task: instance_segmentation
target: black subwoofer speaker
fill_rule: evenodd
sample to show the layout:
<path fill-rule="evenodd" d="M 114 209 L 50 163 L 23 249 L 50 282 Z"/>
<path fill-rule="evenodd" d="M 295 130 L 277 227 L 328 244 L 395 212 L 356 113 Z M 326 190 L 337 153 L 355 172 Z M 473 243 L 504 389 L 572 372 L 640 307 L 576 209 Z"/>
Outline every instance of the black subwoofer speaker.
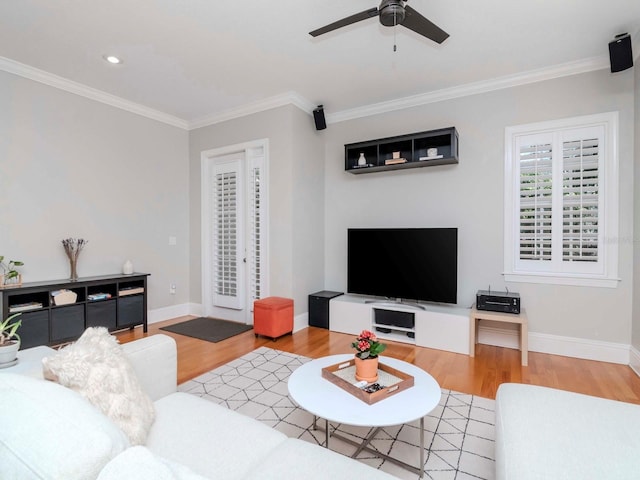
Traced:
<path fill-rule="evenodd" d="M 330 300 L 343 294 L 342 292 L 326 291 L 320 291 L 309 295 L 308 300 L 308 320 L 309 326 L 324 328 L 329 329 Z"/>
<path fill-rule="evenodd" d="M 326 129 L 326 123 L 324 114 L 323 105 L 319 105 L 313 112 L 316 130 L 321 130 Z"/>
<path fill-rule="evenodd" d="M 613 73 L 622 71 L 632 67 L 633 65 L 633 60 L 631 38 L 627 32 L 623 34 L 617 35 L 613 41 L 609 43 L 609 48 L 611 71 Z"/>

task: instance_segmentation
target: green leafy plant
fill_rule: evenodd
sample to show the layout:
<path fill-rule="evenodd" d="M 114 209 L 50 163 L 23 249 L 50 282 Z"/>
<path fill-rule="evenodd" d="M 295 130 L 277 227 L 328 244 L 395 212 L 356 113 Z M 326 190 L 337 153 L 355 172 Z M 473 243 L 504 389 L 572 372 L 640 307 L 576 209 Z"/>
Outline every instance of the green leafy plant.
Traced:
<path fill-rule="evenodd" d="M 5 257 L 0 255 L 0 267 L 4 275 L 5 283 L 9 280 L 18 279 L 19 273 L 16 268 L 24 265 L 22 261 L 9 260 L 5 262 Z"/>
<path fill-rule="evenodd" d="M 17 332 L 18 329 L 21 325 L 21 320 L 13 320 L 21 314 L 21 312 L 8 316 L 4 321 L 0 322 L 0 347 L 9 344 L 13 340 L 21 340 Z"/>
<path fill-rule="evenodd" d="M 356 356 L 363 360 L 369 358 L 375 358 L 386 349 L 386 344 L 380 343 L 377 339 L 376 335 L 372 332 L 364 329 L 357 338 L 351 345 L 357 350 Z"/>

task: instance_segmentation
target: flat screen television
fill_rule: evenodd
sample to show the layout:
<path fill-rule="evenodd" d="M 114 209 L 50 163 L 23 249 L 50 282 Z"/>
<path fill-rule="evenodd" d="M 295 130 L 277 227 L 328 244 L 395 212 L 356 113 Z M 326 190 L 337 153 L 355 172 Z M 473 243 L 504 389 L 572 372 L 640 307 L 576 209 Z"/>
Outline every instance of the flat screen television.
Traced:
<path fill-rule="evenodd" d="M 457 228 L 360 228 L 348 230 L 347 292 L 357 294 L 440 303 L 457 303 Z"/>

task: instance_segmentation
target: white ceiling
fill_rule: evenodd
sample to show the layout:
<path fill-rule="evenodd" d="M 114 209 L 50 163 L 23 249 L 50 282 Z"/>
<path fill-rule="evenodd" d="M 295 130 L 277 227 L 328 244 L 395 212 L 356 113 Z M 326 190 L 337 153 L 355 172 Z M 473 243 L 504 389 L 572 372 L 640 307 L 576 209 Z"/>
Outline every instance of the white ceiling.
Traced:
<path fill-rule="evenodd" d="M 216 0 L 2 0 L 0 10 L 0 68 L 59 86 L 67 81 L 77 89 L 85 86 L 110 95 L 148 111 L 155 111 L 189 127 L 284 98 L 308 109 L 322 102 L 329 117 L 406 97 L 427 96 L 477 85 L 499 85 L 507 79 L 524 79 L 608 67 L 608 43 L 617 33 L 630 32 L 637 41 L 640 28 L 640 0 L 410 0 L 410 5 L 449 33 L 451 37 L 440 46 L 400 26 L 395 33 L 398 50 L 393 53 L 394 29 L 382 27 L 375 17 L 313 39 L 307 32 L 349 15 L 377 6 L 379 0 L 239 0 L 223 2 Z M 123 57 L 125 64 L 117 66 L 108 65 L 101 56 L 108 53 Z"/>

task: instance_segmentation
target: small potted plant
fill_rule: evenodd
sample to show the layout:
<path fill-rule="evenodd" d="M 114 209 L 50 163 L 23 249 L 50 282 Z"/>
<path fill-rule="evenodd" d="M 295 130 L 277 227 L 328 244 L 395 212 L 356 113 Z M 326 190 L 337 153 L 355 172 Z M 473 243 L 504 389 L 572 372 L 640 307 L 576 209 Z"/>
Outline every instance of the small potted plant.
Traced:
<path fill-rule="evenodd" d="M 20 286 L 22 283 L 22 277 L 20 273 L 16 270 L 16 267 L 24 266 L 24 263 L 20 261 L 10 260 L 5 262 L 5 256 L 0 256 L 0 269 L 3 271 L 0 274 L 0 288 L 7 286 Z"/>
<path fill-rule="evenodd" d="M 17 332 L 18 329 L 21 325 L 21 320 L 14 320 L 22 313 L 16 313 L 6 318 L 4 321 L 0 322 L 0 368 L 3 368 L 16 362 L 17 357 L 17 353 L 20 347 L 20 338 Z"/>
<path fill-rule="evenodd" d="M 376 336 L 373 332 L 364 329 L 352 344 L 352 347 L 356 349 L 355 360 L 356 371 L 355 376 L 357 380 L 371 383 L 376 381 L 378 377 L 378 355 L 386 349 L 386 344 L 379 342 Z"/>

